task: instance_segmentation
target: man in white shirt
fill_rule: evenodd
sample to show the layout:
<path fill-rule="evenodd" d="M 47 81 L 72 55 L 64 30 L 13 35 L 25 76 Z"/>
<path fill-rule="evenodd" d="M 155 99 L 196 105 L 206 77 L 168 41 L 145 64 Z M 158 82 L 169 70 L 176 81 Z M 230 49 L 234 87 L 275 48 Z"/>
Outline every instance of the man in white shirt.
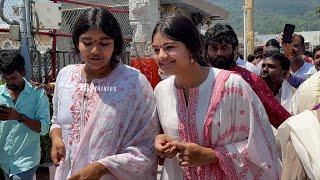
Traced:
<path fill-rule="evenodd" d="M 290 103 L 295 91 L 295 88 L 291 86 L 287 80 L 285 78 L 289 72 L 290 62 L 290 60 L 283 54 L 277 51 L 271 49 L 271 50 L 267 51 L 264 53 L 264 57 L 262 61 L 261 72 L 261 77 L 267 84 L 275 97 L 284 109 L 285 108 L 289 113 L 290 107 Z M 280 142 L 279 142 L 277 129 L 273 127 L 273 131 L 277 141 L 277 146 L 279 154 L 281 154 L 281 149 Z"/>
<path fill-rule="evenodd" d="M 264 54 L 264 58 L 262 62 L 261 75 L 260 75 L 266 82 L 273 93 L 275 97 L 288 112 L 290 109 L 290 102 L 294 94 L 295 90 L 295 88 L 291 86 L 287 80 L 285 78 L 289 72 L 290 62 L 290 60 L 283 54 L 276 51 L 268 51 Z"/>
<path fill-rule="evenodd" d="M 305 49 L 304 42 L 305 41 L 303 36 L 301 35 L 294 34 L 293 37 L 292 43 L 289 44 L 283 43 L 282 44 L 284 51 L 285 55 L 289 58 L 291 63 L 290 68 L 290 73 L 304 80 L 308 78 L 314 73 L 316 72 L 314 65 L 313 65 L 309 63 L 305 62 L 302 56 Z"/>

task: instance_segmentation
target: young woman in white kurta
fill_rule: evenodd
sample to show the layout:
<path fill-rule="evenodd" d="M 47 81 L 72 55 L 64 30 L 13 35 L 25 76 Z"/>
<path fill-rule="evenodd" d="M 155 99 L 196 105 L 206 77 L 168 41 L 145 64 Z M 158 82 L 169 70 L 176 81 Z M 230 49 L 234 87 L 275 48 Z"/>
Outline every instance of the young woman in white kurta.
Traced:
<path fill-rule="evenodd" d="M 155 59 L 160 68 L 168 75 L 174 75 L 159 83 L 155 89 L 157 108 L 161 125 L 164 133 L 157 136 L 155 140 L 155 147 L 160 157 L 166 158 L 164 164 L 164 170 L 162 178 L 171 180 L 190 179 L 279 179 L 281 170 L 277 153 L 276 144 L 267 115 L 260 100 L 245 81 L 239 76 L 228 71 L 206 67 L 199 55 L 201 51 L 200 35 L 193 23 L 186 17 L 179 15 L 174 15 L 165 18 L 158 23 L 153 33 L 152 43 Z"/>
<path fill-rule="evenodd" d="M 102 180 L 123 179 L 147 180 L 156 178 L 156 155 L 152 147 L 154 137 L 159 131 L 158 119 L 156 113 L 155 100 L 152 89 L 145 76 L 137 70 L 122 64 L 118 58 L 123 48 L 123 41 L 120 27 L 113 15 L 106 8 L 92 8 L 84 11 L 77 20 L 73 29 L 73 40 L 76 50 L 81 54 L 84 64 L 67 66 L 60 71 L 57 79 L 53 101 L 53 113 L 51 130 L 52 146 L 51 156 L 54 164 L 58 166 L 55 175 L 56 180 L 100 179 Z"/>

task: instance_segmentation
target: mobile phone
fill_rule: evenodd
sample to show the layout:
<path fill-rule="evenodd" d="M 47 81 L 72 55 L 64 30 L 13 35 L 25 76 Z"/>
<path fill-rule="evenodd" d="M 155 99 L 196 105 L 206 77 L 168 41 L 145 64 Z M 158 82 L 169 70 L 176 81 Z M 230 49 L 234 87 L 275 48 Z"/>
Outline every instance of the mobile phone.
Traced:
<path fill-rule="evenodd" d="M 283 37 L 282 41 L 285 43 L 291 43 L 292 41 L 292 36 L 294 32 L 295 28 L 295 25 L 289 24 L 285 24 L 284 30 L 283 33 Z"/>
<path fill-rule="evenodd" d="M 0 113 L 8 113 L 7 109 L 9 108 L 5 105 L 3 104 L 1 104 L 0 107 Z"/>

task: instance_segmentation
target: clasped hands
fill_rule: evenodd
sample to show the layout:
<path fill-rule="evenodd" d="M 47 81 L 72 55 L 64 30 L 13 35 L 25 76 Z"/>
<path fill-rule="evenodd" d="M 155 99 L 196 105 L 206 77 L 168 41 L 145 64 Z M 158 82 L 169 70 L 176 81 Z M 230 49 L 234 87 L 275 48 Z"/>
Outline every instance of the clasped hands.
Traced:
<path fill-rule="evenodd" d="M 156 136 L 154 144 L 157 153 L 160 157 L 161 158 L 172 158 L 176 156 L 178 153 L 178 157 L 180 166 L 185 167 L 196 167 L 204 165 L 218 162 L 218 160 L 213 149 L 209 148 L 203 147 L 195 143 L 188 143 L 174 140 L 174 139 L 167 135 L 163 134 L 160 134 Z"/>

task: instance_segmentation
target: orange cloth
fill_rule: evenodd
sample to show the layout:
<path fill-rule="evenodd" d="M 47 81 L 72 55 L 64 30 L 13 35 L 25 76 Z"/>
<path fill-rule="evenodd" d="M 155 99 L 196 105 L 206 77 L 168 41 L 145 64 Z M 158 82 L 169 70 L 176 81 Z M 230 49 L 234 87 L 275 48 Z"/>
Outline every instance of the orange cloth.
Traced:
<path fill-rule="evenodd" d="M 132 58 L 131 61 L 131 66 L 141 71 L 141 73 L 145 75 L 153 88 L 160 82 L 160 77 L 158 73 L 158 67 L 153 58 L 147 57 L 143 57 L 145 58 L 136 59 L 138 58 Z"/>

